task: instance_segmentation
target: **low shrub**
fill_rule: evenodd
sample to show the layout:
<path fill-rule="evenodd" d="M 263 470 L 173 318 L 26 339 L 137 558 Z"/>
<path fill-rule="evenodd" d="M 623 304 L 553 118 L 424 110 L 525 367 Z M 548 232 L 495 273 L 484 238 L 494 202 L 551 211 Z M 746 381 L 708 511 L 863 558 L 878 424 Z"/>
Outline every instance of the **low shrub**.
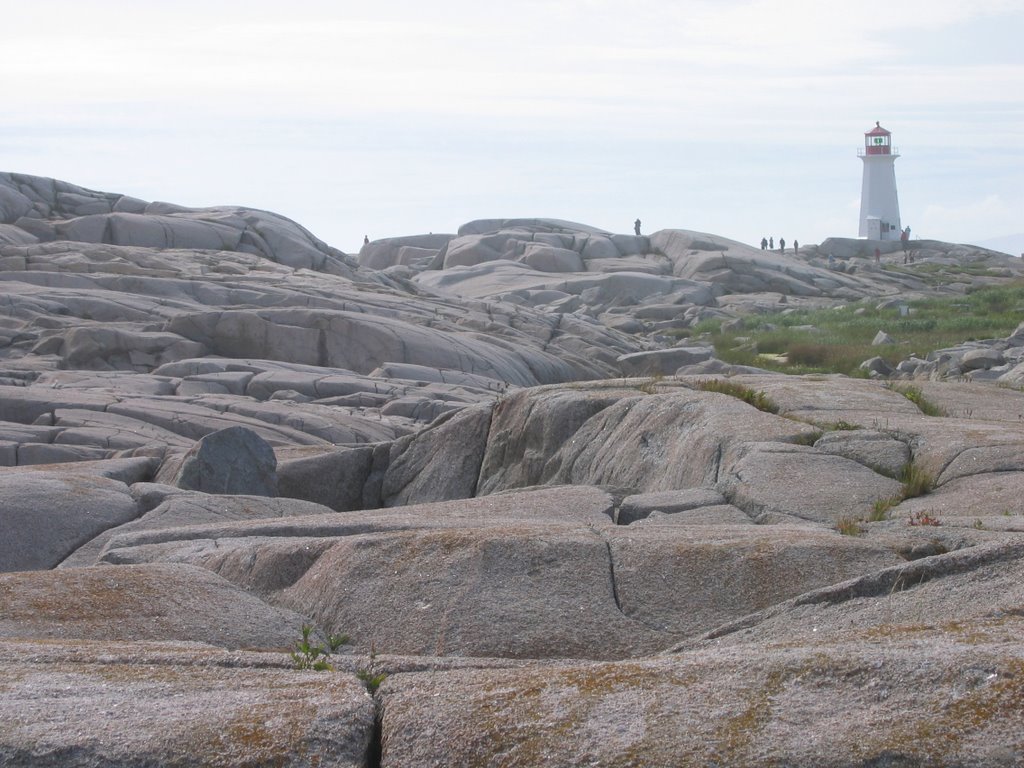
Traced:
<path fill-rule="evenodd" d="M 789 346 L 785 353 L 789 365 L 799 365 L 816 367 L 827 366 L 832 360 L 834 356 L 832 346 L 824 344 L 804 343 L 797 343 Z"/>
<path fill-rule="evenodd" d="M 925 512 L 913 512 L 908 520 L 908 525 L 913 526 L 941 526 L 941 522 L 937 518 L 933 518 Z"/>
<path fill-rule="evenodd" d="M 907 301 L 912 313 L 902 317 L 896 307 L 880 309 L 872 302 L 857 302 L 839 308 L 817 309 L 787 309 L 786 314 L 776 313 L 746 317 L 743 328 L 730 327 L 723 332 L 720 319 L 703 321 L 693 329 L 694 335 L 708 335 L 722 361 L 739 365 L 750 365 L 792 374 L 811 373 L 840 373 L 855 377 L 868 376 L 859 366 L 864 360 L 880 354 L 892 366 L 914 351 L 919 353 L 955 346 L 970 336 L 977 338 L 1000 338 L 1011 334 L 1020 321 L 1020 307 L 1024 306 L 1024 279 L 971 290 L 967 295 L 932 297 Z M 933 284 L 940 285 L 951 280 L 962 282 L 962 278 L 945 274 L 947 267 L 927 264 L 907 268 L 885 267 L 928 281 L 928 271 L 940 270 Z M 900 345 L 886 348 L 874 347 L 871 342 L 881 326 L 900 340 Z M 988 274 L 988 268 L 982 265 L 971 265 L 959 270 L 981 275 Z"/>

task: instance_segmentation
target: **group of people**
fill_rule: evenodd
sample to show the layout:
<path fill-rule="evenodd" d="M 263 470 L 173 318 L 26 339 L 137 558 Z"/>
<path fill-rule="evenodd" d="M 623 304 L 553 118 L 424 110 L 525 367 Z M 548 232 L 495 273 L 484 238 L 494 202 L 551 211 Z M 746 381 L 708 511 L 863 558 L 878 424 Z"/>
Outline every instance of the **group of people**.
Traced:
<path fill-rule="evenodd" d="M 762 250 L 775 250 L 774 236 L 767 238 L 763 237 L 760 244 Z M 779 239 L 779 252 L 784 254 L 786 242 L 781 236 Z M 793 242 L 793 250 L 794 254 L 798 254 L 799 244 L 795 239 Z"/>

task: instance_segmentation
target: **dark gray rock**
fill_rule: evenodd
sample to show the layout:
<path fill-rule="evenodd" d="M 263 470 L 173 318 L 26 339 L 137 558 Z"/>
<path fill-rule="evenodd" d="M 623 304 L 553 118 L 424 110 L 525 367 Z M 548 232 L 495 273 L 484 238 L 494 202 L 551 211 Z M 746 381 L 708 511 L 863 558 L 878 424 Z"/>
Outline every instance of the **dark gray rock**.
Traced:
<path fill-rule="evenodd" d="M 872 374 L 876 374 L 883 377 L 887 377 L 895 373 L 895 369 L 885 360 L 881 357 L 876 356 L 861 363 L 860 369 L 867 371 Z"/>
<path fill-rule="evenodd" d="M 243 494 L 269 496 L 277 496 L 276 458 L 272 447 L 254 432 L 244 427 L 230 427 L 210 434 L 198 441 L 184 457 L 172 480 L 171 484 L 181 488 L 216 494 Z"/>
<path fill-rule="evenodd" d="M 374 467 L 374 457 L 380 451 L 370 446 L 319 453 L 310 456 L 283 461 L 277 466 L 278 489 L 281 496 L 315 502 L 340 512 L 380 506 L 379 488 L 374 489 L 369 480 Z"/>

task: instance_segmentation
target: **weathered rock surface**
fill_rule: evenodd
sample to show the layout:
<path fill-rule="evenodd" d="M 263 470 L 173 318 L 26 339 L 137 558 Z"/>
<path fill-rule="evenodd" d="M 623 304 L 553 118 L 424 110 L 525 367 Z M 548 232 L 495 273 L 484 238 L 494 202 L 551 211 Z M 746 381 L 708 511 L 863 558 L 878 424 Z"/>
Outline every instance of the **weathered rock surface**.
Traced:
<path fill-rule="evenodd" d="M 41 644 L 26 641 L 0 643 L 4 695 L 0 699 L 0 762 L 13 768 L 84 768 L 97 765 L 266 766 L 326 764 L 358 768 L 366 765 L 366 754 L 374 733 L 374 703 L 354 675 L 299 672 L 287 668 L 281 655 L 231 653 L 192 644 L 108 643 Z"/>
<path fill-rule="evenodd" d="M 1024 754 L 1020 733 L 1024 723 L 1017 701 L 1021 695 L 1021 646 L 1005 635 L 980 647 L 964 632 L 922 643 L 905 640 L 803 647 L 723 649 L 641 661 L 514 670 L 481 670 L 395 676 L 383 686 L 383 766 L 498 764 L 505 766 L 627 766 L 781 765 L 796 766 L 932 765 L 1014 766 Z"/>
<path fill-rule="evenodd" d="M 50 569 L 56 566 L 76 549 L 106 530 L 135 518 L 137 514 L 135 502 L 124 483 L 83 473 L 42 471 L 21 473 L 0 472 L 0 519 L 4 532 L 0 545 L 0 572 Z"/>
<path fill-rule="evenodd" d="M 299 633 L 305 617 L 272 607 L 207 570 L 187 565 L 156 564 L 118 568 L 96 567 L 0 574 L 0 638 L 13 639 L 101 640 L 116 644 L 150 640 L 202 642 L 226 648 L 289 650 Z"/>

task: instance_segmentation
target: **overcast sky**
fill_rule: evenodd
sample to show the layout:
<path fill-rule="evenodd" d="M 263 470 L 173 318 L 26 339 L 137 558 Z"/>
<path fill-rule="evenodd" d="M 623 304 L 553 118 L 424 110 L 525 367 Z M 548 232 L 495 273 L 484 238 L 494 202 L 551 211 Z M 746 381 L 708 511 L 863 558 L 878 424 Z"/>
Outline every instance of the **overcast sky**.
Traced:
<path fill-rule="evenodd" d="M 298 0 L 6 2 L 0 14 L 0 170 L 56 177 L 90 188 L 193 206 L 235 204 L 281 212 L 343 251 L 357 250 L 365 234 L 372 238 L 454 230 L 472 219 L 529 216 L 562 218 L 627 233 L 638 216 L 646 233 L 663 228 L 693 229 L 755 243 L 765 234 L 811 244 L 830 236 L 856 236 L 862 165 L 855 152 L 876 120 L 893 133 L 902 221 L 919 237 L 975 243 L 1024 231 L 1024 0 L 892 0 L 872 3 L 829 0 L 510 0 L 495 4 L 472 0 Z"/>

